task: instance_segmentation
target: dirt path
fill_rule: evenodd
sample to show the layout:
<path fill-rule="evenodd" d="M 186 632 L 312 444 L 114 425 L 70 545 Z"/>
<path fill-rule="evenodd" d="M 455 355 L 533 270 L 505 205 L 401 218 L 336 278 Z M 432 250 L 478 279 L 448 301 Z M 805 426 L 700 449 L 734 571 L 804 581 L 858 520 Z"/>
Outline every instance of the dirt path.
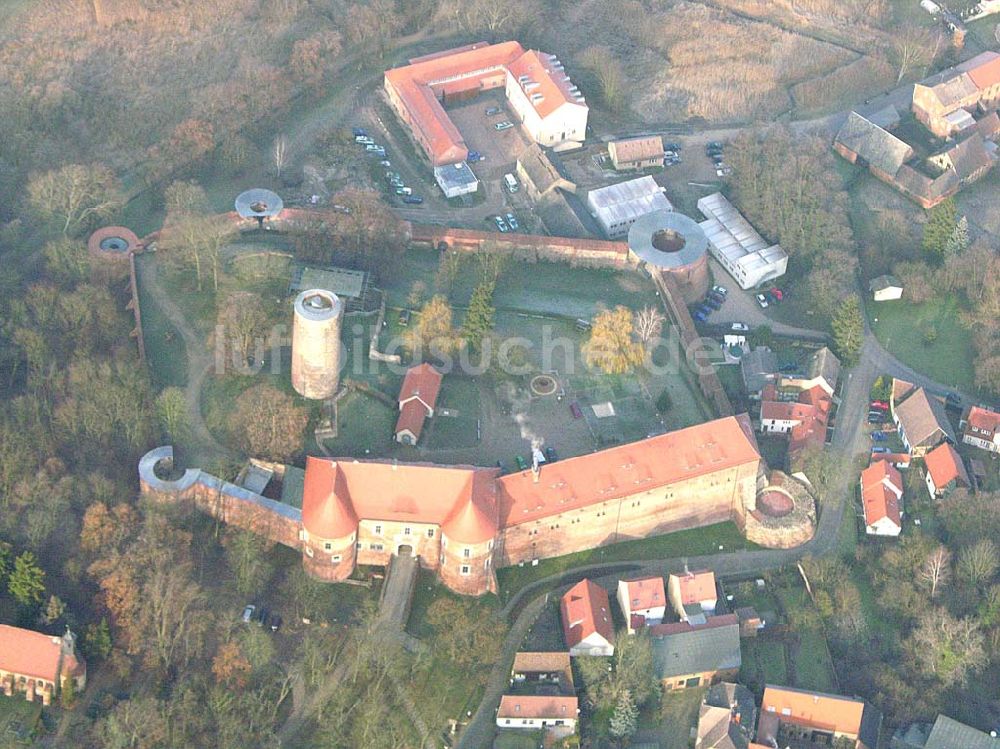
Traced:
<path fill-rule="evenodd" d="M 205 424 L 201 408 L 201 396 L 205 378 L 214 366 L 214 357 L 201 337 L 189 323 L 182 311 L 164 288 L 160 280 L 158 264 L 155 260 L 144 264 L 137 270 L 142 291 L 159 309 L 181 336 L 184 342 L 187 359 L 187 380 L 184 392 L 195 450 L 190 458 L 199 465 L 206 465 L 214 459 L 230 457 L 233 453 L 214 438 Z"/>

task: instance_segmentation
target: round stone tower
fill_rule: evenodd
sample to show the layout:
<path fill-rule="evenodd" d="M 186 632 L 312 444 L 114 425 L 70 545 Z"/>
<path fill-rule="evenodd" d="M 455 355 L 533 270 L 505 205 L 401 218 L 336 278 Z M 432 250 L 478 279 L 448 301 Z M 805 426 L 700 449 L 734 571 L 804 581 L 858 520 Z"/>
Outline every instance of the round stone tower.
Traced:
<path fill-rule="evenodd" d="M 294 303 L 294 313 L 292 343 L 291 381 L 295 390 L 305 398 L 314 399 L 324 399 L 332 397 L 338 389 L 341 360 L 341 329 L 343 314 L 343 303 L 334 293 L 325 290 L 313 289 L 300 292 Z"/>

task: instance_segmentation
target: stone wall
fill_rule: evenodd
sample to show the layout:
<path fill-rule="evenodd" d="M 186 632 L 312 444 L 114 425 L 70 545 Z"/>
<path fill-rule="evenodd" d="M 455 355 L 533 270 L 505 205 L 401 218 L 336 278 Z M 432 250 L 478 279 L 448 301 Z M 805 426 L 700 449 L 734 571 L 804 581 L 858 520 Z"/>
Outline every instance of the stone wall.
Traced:
<path fill-rule="evenodd" d="M 530 560 L 552 557 L 607 545 L 735 519 L 741 515 L 743 504 L 752 503 L 756 491 L 759 460 L 619 499 L 605 501 L 537 520 L 521 523 L 510 521 L 507 527 L 501 529 L 496 558 L 496 566 L 507 566 Z"/>

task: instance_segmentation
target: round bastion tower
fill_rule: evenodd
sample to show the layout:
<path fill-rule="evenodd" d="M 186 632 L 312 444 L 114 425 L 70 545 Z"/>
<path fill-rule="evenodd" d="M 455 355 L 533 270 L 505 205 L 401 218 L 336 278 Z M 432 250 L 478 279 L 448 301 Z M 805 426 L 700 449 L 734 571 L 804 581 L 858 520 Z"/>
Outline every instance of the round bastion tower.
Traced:
<path fill-rule="evenodd" d="M 493 551 L 498 522 L 490 515 L 495 513 L 495 509 L 479 505 L 475 499 L 471 498 L 461 504 L 451 516 L 445 520 L 441 527 L 442 543 L 440 576 L 448 588 L 460 593 L 470 595 L 481 595 L 487 592 L 495 592 L 495 576 L 493 566 Z"/>
<path fill-rule="evenodd" d="M 291 379 L 294 389 L 306 399 L 326 399 L 332 397 L 338 390 L 341 361 L 341 330 L 343 314 L 343 303 L 334 293 L 320 289 L 312 289 L 300 292 L 294 303 L 292 346 Z"/>
<path fill-rule="evenodd" d="M 348 579 L 355 569 L 358 519 L 348 498 L 338 491 L 337 468 L 333 461 L 311 458 L 307 459 L 306 479 L 303 489 L 302 524 L 302 545 L 303 563 L 307 573 L 318 579 L 330 582 Z"/>

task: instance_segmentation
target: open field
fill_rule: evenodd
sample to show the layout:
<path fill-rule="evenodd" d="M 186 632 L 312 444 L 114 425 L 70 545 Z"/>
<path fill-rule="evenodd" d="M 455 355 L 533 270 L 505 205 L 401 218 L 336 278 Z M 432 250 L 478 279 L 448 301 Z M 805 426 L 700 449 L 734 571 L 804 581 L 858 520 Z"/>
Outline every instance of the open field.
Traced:
<path fill-rule="evenodd" d="M 892 354 L 905 364 L 943 384 L 967 391 L 975 390 L 975 381 L 972 363 L 975 355 L 969 330 L 961 324 L 959 317 L 960 311 L 957 298 L 948 297 L 919 304 L 904 302 L 892 302 L 868 303 L 867 308 L 872 328 L 880 343 Z M 928 340 L 931 332 L 935 334 L 933 340 Z"/>
<path fill-rule="evenodd" d="M 502 599 L 506 600 L 523 587 L 536 580 L 563 572 L 583 565 L 635 560 L 647 560 L 706 555 L 719 552 L 720 548 L 727 552 L 757 548 L 753 543 L 748 542 L 731 521 L 648 538 L 624 542 L 553 558 L 540 560 L 537 565 L 512 566 L 497 570 L 497 576 Z"/>

